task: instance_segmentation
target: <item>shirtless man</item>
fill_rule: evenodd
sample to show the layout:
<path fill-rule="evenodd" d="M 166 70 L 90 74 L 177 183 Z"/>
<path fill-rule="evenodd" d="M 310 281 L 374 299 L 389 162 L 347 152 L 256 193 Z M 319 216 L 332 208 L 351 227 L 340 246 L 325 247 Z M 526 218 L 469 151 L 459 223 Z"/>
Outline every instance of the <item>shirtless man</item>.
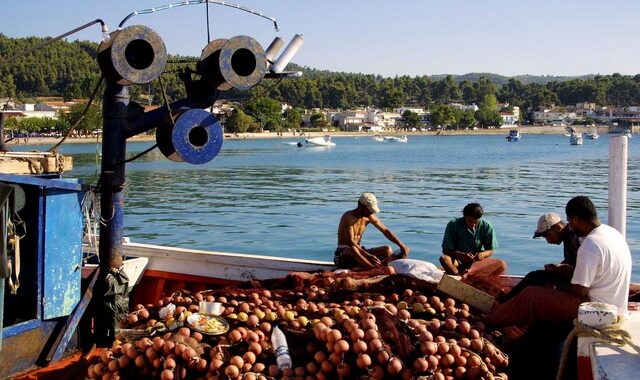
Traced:
<path fill-rule="evenodd" d="M 366 269 L 378 267 L 385 265 L 389 261 L 400 258 L 406 258 L 409 252 L 409 248 L 401 242 L 395 234 L 389 230 L 375 214 L 379 212 L 379 210 L 376 197 L 371 193 L 366 192 L 361 194 L 356 208 L 352 210 L 345 212 L 341 218 L 338 229 L 338 246 L 334 255 L 334 262 L 337 267 L 342 268 L 355 268 Z M 368 224 L 372 224 L 388 238 L 392 242 L 399 246 L 401 251 L 399 255 L 393 256 L 393 249 L 389 246 L 383 246 L 367 249 L 361 245 L 362 236 Z"/>

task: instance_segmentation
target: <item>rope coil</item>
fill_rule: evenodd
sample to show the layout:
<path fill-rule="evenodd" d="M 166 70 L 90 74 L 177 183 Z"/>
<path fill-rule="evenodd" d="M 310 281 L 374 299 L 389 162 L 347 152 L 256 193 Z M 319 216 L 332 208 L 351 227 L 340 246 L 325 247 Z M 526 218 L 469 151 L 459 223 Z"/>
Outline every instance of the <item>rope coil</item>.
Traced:
<path fill-rule="evenodd" d="M 621 346 L 628 345 L 640 355 L 640 347 L 633 343 L 630 334 L 622 326 L 625 320 L 623 316 L 618 316 L 616 322 L 610 325 L 596 328 L 580 323 L 577 318 L 573 320 L 574 327 L 565 340 L 560 363 L 556 377 L 556 380 L 561 380 L 563 376 L 566 363 L 569 353 L 569 349 L 575 337 L 593 337 L 604 341 L 621 345 Z"/>

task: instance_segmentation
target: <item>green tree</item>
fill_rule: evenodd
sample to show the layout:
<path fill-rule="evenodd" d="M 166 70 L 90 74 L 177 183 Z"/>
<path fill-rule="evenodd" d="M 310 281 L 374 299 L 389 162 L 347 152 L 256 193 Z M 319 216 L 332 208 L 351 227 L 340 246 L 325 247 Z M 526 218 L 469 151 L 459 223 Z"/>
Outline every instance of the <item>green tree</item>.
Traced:
<path fill-rule="evenodd" d="M 94 131 L 102 128 L 102 114 L 101 107 L 94 103 L 90 106 L 84 116 L 82 113 L 87 105 L 84 103 L 77 103 L 70 107 L 69 112 L 61 116 L 61 122 L 67 125 L 75 125 L 82 115 L 82 119 L 74 130 L 78 133 L 87 135 Z"/>
<path fill-rule="evenodd" d="M 329 124 L 324 114 L 320 113 L 315 113 L 310 116 L 310 123 L 313 128 L 320 128 L 320 129 L 328 127 Z"/>
<path fill-rule="evenodd" d="M 289 108 L 284 111 L 283 115 L 285 120 L 285 128 L 293 130 L 299 128 L 301 124 L 302 120 L 302 115 L 299 109 L 293 108 Z"/>
<path fill-rule="evenodd" d="M 253 129 L 255 125 L 255 122 L 253 118 L 245 113 L 242 109 L 236 108 L 227 118 L 224 125 L 225 131 L 231 133 L 243 133 Z"/>
<path fill-rule="evenodd" d="M 475 117 L 475 112 L 472 110 L 464 110 L 461 114 L 459 122 L 460 127 L 463 128 L 470 128 L 476 125 L 477 121 Z"/>
<path fill-rule="evenodd" d="M 432 125 L 441 126 L 447 128 L 453 125 L 456 125 L 458 120 L 456 116 L 455 108 L 447 105 L 436 105 L 431 108 L 431 119 Z"/>
<path fill-rule="evenodd" d="M 482 128 L 485 128 L 489 126 L 498 126 L 502 124 L 502 118 L 499 113 L 498 109 L 497 100 L 495 95 L 485 95 L 484 100 L 480 103 L 478 111 L 476 111 L 475 116 Z"/>
<path fill-rule="evenodd" d="M 421 121 L 420 116 L 416 113 L 409 110 L 405 110 L 402 115 L 402 119 L 406 127 L 411 128 L 416 128 L 420 125 Z"/>
<path fill-rule="evenodd" d="M 246 113 L 259 123 L 260 127 L 264 129 L 272 128 L 272 130 L 279 130 L 282 123 L 281 105 L 278 101 L 269 97 L 261 97 L 254 99 L 245 106 Z"/>

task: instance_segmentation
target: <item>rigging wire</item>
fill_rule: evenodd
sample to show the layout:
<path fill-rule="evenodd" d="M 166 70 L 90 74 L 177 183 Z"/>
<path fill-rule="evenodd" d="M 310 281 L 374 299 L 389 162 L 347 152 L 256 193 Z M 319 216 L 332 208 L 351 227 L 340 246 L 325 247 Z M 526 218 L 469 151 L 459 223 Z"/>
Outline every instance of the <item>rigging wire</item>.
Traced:
<path fill-rule="evenodd" d="M 264 18 L 273 22 L 276 33 L 279 31 L 277 20 L 273 17 L 267 16 L 260 12 L 238 5 L 229 3 L 224 1 L 210 0 L 188 0 L 177 3 L 172 3 L 158 7 L 140 10 L 132 12 L 123 19 L 118 26 L 119 30 L 131 18 L 140 14 L 147 14 L 179 7 L 202 4 L 204 2 L 222 6 L 231 7 Z"/>
<path fill-rule="evenodd" d="M 35 51 L 45 47 L 59 40 L 95 24 L 100 23 L 102 27 L 102 33 L 104 34 L 108 33 L 108 29 L 106 25 L 102 19 L 96 19 L 92 21 L 78 27 L 56 37 L 54 37 L 38 45 L 26 50 L 11 57 L 6 59 L 0 60 L 0 66 L 10 62 L 16 59 L 30 54 Z"/>
<path fill-rule="evenodd" d="M 104 79 L 104 74 L 100 78 L 83 110 L 79 117 L 75 122 L 69 129 L 63 138 L 59 141 L 55 145 L 48 149 L 49 152 L 53 152 L 72 134 L 75 129 L 83 119 L 90 107 L 101 86 Z"/>

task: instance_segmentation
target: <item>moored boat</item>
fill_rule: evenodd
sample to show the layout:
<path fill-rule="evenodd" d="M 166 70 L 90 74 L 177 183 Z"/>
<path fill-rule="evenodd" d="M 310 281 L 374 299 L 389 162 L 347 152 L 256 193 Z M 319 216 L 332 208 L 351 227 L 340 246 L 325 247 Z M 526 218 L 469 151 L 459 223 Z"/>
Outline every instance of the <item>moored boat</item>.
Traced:
<path fill-rule="evenodd" d="M 579 133 L 572 133 L 569 140 L 570 145 L 582 145 L 583 143 L 583 139 L 581 134 Z"/>
<path fill-rule="evenodd" d="M 505 137 L 506 141 L 511 142 L 517 142 L 521 139 L 521 135 L 519 130 L 515 129 L 514 130 L 510 130 L 508 135 Z"/>
<path fill-rule="evenodd" d="M 318 146 L 335 146 L 336 144 L 332 140 L 331 136 L 330 135 L 326 135 L 321 137 L 305 138 L 305 142 L 309 145 Z"/>
<path fill-rule="evenodd" d="M 588 139 L 597 139 L 601 136 L 596 132 L 598 131 L 592 130 L 594 131 L 589 131 L 584 133 L 584 137 Z"/>
<path fill-rule="evenodd" d="M 404 143 L 408 142 L 408 137 L 405 135 L 401 136 L 383 136 L 383 139 L 386 141 L 393 142 L 397 142 Z"/>

